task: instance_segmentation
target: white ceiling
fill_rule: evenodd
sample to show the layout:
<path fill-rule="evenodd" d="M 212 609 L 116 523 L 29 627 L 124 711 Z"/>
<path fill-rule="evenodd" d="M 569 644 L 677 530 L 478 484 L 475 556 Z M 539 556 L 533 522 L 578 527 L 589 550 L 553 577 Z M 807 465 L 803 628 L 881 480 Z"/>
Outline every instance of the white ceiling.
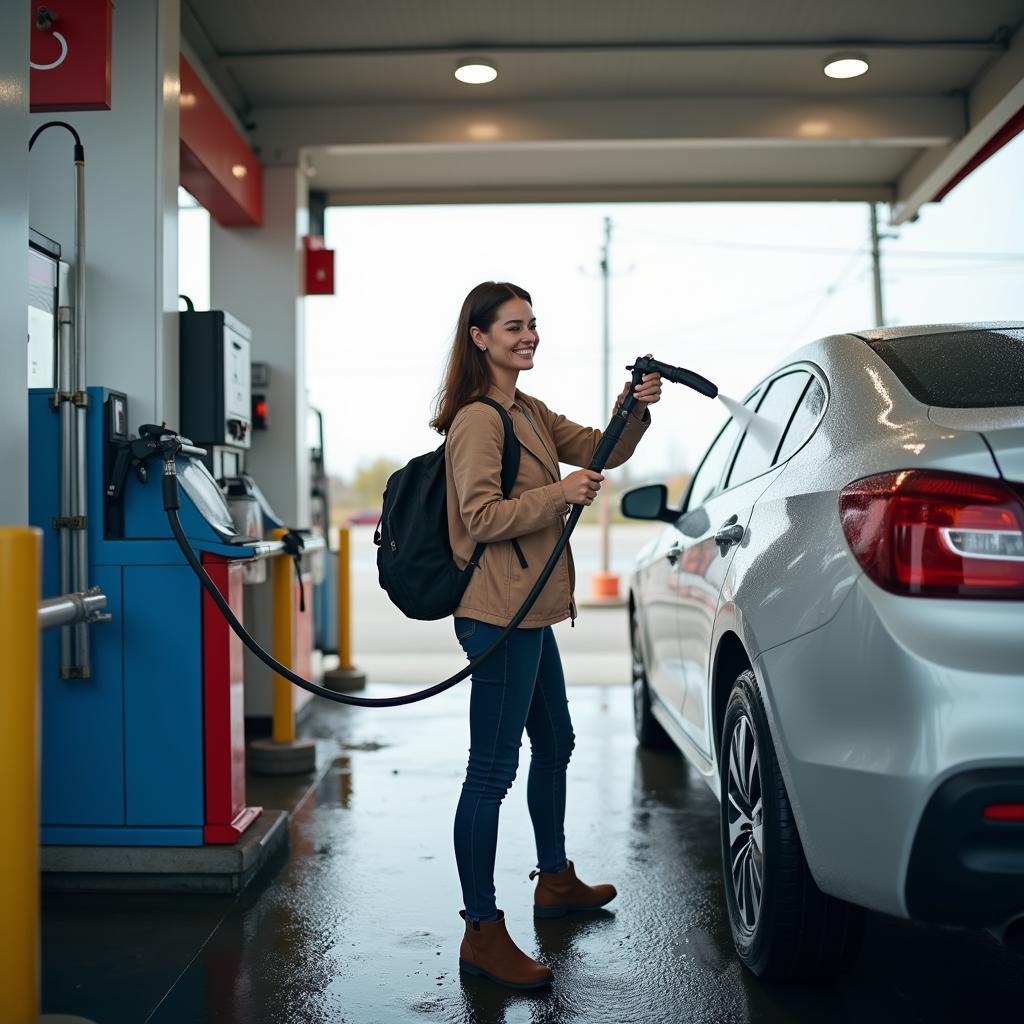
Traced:
<path fill-rule="evenodd" d="M 268 163 L 305 163 L 334 202 L 513 201 L 554 199 L 823 198 L 888 200 L 898 221 L 932 198 L 1024 103 L 1024 0 L 668 0 L 661 2 L 503 0 L 292 0 L 183 0 L 183 34 Z M 847 49 L 867 54 L 872 70 L 860 79 L 833 82 L 821 73 L 825 57 Z M 500 69 L 497 82 L 477 87 L 457 83 L 451 72 L 465 56 L 487 57 Z"/>

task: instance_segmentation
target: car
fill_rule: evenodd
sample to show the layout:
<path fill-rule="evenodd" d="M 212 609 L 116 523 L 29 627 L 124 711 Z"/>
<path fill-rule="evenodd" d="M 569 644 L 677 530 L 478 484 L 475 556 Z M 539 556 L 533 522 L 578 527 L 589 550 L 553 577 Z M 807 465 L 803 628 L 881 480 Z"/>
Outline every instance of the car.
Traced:
<path fill-rule="evenodd" d="M 897 327 L 830 336 L 800 348 L 738 403 L 697 467 L 680 508 L 669 508 L 663 483 L 632 488 L 620 499 L 624 516 L 667 524 L 639 553 L 628 584 L 635 729 L 641 748 L 678 748 L 719 798 L 725 901 L 736 951 L 747 968 L 763 978 L 828 976 L 845 968 L 857 952 L 865 908 L 922 921 L 989 928 L 1016 946 L 1024 934 L 1024 322 Z"/>
<path fill-rule="evenodd" d="M 346 525 L 376 525 L 379 521 L 381 517 L 381 513 L 380 509 L 360 509 L 350 513 L 346 517 Z"/>

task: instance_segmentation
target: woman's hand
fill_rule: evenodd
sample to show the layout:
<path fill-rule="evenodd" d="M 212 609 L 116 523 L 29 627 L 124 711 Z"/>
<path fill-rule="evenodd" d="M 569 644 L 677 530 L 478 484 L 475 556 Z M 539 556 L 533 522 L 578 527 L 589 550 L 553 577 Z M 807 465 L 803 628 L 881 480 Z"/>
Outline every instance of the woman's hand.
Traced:
<path fill-rule="evenodd" d="M 587 506 L 591 505 L 605 478 L 599 473 L 589 469 L 580 469 L 569 474 L 561 480 L 562 487 L 567 504 L 583 505 Z"/>
<path fill-rule="evenodd" d="M 642 417 L 646 408 L 660 400 L 662 379 L 660 373 L 648 373 L 643 375 L 642 381 L 636 388 L 634 392 L 637 401 L 632 412 L 638 417 Z M 632 386 L 631 381 L 627 381 L 615 404 L 616 412 L 628 395 Z M 652 358 L 652 354 L 648 353 L 645 358 Z"/>

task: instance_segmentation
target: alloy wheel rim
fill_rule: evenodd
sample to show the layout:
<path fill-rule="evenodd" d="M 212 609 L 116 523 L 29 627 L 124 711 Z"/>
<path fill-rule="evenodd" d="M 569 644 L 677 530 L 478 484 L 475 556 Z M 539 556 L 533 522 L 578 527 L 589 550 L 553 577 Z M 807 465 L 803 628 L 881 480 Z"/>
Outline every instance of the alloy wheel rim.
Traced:
<path fill-rule="evenodd" d="M 730 874 L 741 931 L 749 937 L 756 929 L 763 897 L 764 864 L 763 847 L 763 798 L 756 740 L 748 717 L 744 714 L 736 719 L 730 737 L 728 752 L 727 810 Z"/>

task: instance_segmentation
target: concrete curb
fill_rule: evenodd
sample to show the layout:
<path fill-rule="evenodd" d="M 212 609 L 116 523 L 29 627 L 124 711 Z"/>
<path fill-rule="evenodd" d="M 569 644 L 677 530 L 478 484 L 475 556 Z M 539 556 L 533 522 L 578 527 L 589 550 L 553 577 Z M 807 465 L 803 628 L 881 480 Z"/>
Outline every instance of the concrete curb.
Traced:
<path fill-rule="evenodd" d="M 191 893 L 236 893 L 245 887 L 274 854 L 288 846 L 288 814 L 282 810 L 265 810 L 236 843 L 232 845 L 207 845 L 199 847 L 81 846 L 42 846 L 41 851 L 42 888 L 46 891 Z"/>

